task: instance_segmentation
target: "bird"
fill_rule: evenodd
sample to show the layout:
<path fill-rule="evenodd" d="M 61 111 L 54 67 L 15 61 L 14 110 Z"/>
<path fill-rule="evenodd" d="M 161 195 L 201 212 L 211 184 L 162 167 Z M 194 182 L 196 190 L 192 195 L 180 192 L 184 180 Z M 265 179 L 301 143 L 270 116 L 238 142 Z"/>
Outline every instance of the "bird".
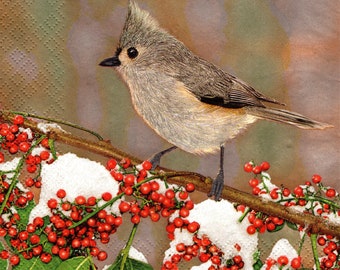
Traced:
<path fill-rule="evenodd" d="M 224 183 L 224 147 L 226 142 L 234 138 L 250 125 L 261 119 L 292 125 L 304 129 L 324 129 L 333 126 L 328 124 L 319 122 L 297 113 L 267 105 L 272 104 L 284 106 L 284 104 L 261 93 L 251 86 L 235 76 L 196 55 L 191 51 L 180 41 L 160 26 L 156 19 L 151 16 L 147 11 L 141 9 L 134 1 L 130 0 L 128 6 L 128 13 L 113 57 L 107 58 L 100 62 L 99 66 L 111 67 L 116 70 L 129 89 L 133 106 L 140 117 L 160 136 L 174 146 L 155 155 L 153 160 L 157 163 L 162 155 L 177 148 L 193 154 L 200 155 L 220 152 L 219 170 L 208 196 L 214 196 L 216 201 L 220 199 Z"/>

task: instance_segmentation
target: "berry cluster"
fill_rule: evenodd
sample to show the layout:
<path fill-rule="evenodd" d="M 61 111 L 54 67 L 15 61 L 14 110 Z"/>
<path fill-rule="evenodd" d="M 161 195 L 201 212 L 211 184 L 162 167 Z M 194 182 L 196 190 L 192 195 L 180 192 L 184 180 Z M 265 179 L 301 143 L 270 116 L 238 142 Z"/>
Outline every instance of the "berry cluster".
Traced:
<path fill-rule="evenodd" d="M 322 235 L 318 237 L 317 242 L 320 247 L 322 247 L 322 250 L 324 255 L 321 259 L 321 265 L 320 265 L 322 269 L 335 269 L 340 268 L 340 241 L 329 235 Z"/>
<path fill-rule="evenodd" d="M 248 181 L 254 195 L 258 195 L 289 207 L 293 207 L 307 213 L 327 219 L 334 217 L 340 217 L 340 207 L 338 203 L 340 199 L 339 195 L 334 188 L 323 185 L 321 176 L 316 174 L 312 176 L 311 181 L 306 181 L 304 185 L 298 185 L 293 190 L 283 187 L 278 187 L 270 182 L 270 177 L 266 172 L 270 167 L 269 162 L 262 162 L 261 165 L 256 165 L 252 162 L 249 162 L 244 165 L 244 170 L 249 173 L 253 173 L 256 175 Z M 286 223 L 291 228 L 303 231 L 304 227 L 289 223 L 277 217 L 268 216 L 264 214 L 249 210 L 246 214 L 249 222 L 252 223 L 247 227 L 247 231 L 250 235 L 256 232 L 264 233 L 266 231 L 272 232 L 280 230 Z M 324 256 L 321 261 L 321 269 L 327 269 L 340 266 L 340 240 L 329 235 L 320 235 L 317 242 L 319 246 L 325 246 L 323 249 Z M 271 260 L 266 261 L 267 265 L 287 265 L 288 261 L 284 255 L 280 260 Z M 296 269 L 301 267 L 301 257 L 293 259 L 290 263 L 291 267 Z M 245 207 L 240 205 L 236 207 L 240 210 L 245 211 Z"/>
<path fill-rule="evenodd" d="M 7 175 L 4 175 L 0 176 L 0 204 L 2 204 L 2 215 L 6 214 L 11 215 L 13 211 L 13 210 L 10 209 L 13 205 L 19 208 L 23 208 L 26 207 L 29 202 L 33 200 L 34 196 L 34 194 L 30 191 L 25 190 L 19 186 L 18 185 L 12 188 L 11 184 L 11 180 Z M 0 217 L 0 230 L 3 229 L 4 224 L 1 221 L 2 217 Z"/>
<path fill-rule="evenodd" d="M 149 161 L 145 161 L 140 165 L 133 168 L 133 172 L 125 169 L 129 168 L 125 165 L 130 163 L 129 159 L 124 159 L 123 163 L 117 164 L 116 160 L 109 160 L 106 166 L 115 180 L 120 182 L 120 192 L 122 192 L 126 195 L 132 197 L 132 200 L 122 200 L 119 205 L 119 209 L 121 213 L 131 213 L 131 222 L 134 224 L 138 224 L 142 218 L 146 218 L 149 217 L 152 221 L 157 222 L 161 216 L 167 218 L 178 209 L 184 218 L 189 215 L 189 210 L 193 208 L 193 203 L 189 198 L 188 192 L 189 193 L 194 191 L 194 187 L 192 184 L 188 184 L 185 188 L 167 184 L 159 179 L 159 176 L 152 176 L 149 171 L 152 167 L 152 165 Z"/>
<path fill-rule="evenodd" d="M 28 134 L 24 129 L 19 127 L 24 123 L 24 118 L 20 115 L 16 115 L 13 120 L 13 124 L 9 124 L 5 123 L 0 124 L 0 137 L 1 147 L 3 150 L 7 150 L 10 154 L 15 154 L 19 151 L 26 153 L 30 147 L 33 137 Z M 0 155 L 0 161 L 3 162 L 4 160 L 4 156 L 2 152 Z"/>
<path fill-rule="evenodd" d="M 266 261 L 266 270 L 268 270 L 272 269 L 273 266 L 278 266 L 280 270 L 282 268 L 290 265 L 292 269 L 300 269 L 302 265 L 301 261 L 301 257 L 297 257 L 290 260 L 288 258 L 286 255 L 280 255 L 276 260 L 272 258 L 268 258 Z"/>
<path fill-rule="evenodd" d="M 181 242 L 176 245 L 176 249 L 177 253 L 173 254 L 170 260 L 166 260 L 163 264 L 162 270 L 173 269 L 178 269 L 177 265 L 182 259 L 185 261 L 190 261 L 192 258 L 196 257 L 203 263 L 210 261 L 211 265 L 206 269 L 213 270 L 233 270 L 242 269 L 244 265 L 241 255 L 236 255 L 232 258 L 226 261 L 223 257 L 223 252 L 215 245 L 211 241 L 206 235 L 200 238 L 195 233 L 193 236 L 193 244 L 187 245 Z M 186 229 L 192 233 L 196 232 L 199 228 L 199 224 L 197 222 L 191 229 L 189 223 Z"/>

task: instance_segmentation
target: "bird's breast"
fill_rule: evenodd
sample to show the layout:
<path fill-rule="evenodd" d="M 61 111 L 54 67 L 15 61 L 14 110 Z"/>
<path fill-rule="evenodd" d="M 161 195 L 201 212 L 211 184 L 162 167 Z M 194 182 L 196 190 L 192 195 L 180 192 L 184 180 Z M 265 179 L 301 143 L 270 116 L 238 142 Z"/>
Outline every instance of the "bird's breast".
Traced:
<path fill-rule="evenodd" d="M 245 109 L 230 109 L 204 103 L 200 101 L 186 88 L 184 84 L 173 79 L 159 74 L 152 76 L 142 76 L 140 73 L 138 80 L 127 80 L 131 94 L 132 102 L 136 111 L 145 121 L 154 130 L 164 139 L 187 152 L 199 154 L 216 152 L 225 141 L 234 137 L 249 124 L 255 122 L 257 118 L 251 115 L 247 115 Z"/>

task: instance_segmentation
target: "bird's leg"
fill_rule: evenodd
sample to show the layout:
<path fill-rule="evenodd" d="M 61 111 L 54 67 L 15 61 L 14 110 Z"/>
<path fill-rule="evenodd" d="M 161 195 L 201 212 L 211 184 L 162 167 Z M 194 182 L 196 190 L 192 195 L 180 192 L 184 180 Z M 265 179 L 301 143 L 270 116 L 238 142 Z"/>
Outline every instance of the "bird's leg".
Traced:
<path fill-rule="evenodd" d="M 220 200 L 220 197 L 223 189 L 224 183 L 224 171 L 223 167 L 224 161 L 224 147 L 222 144 L 220 147 L 220 162 L 219 171 L 217 175 L 212 184 L 211 190 L 208 194 L 209 197 L 214 196 L 216 201 Z"/>
<path fill-rule="evenodd" d="M 174 146 L 173 146 L 169 148 L 155 154 L 148 159 L 152 164 L 152 170 L 156 169 L 156 167 L 160 165 L 160 161 L 163 155 L 164 155 L 169 152 L 170 152 L 178 147 Z"/>

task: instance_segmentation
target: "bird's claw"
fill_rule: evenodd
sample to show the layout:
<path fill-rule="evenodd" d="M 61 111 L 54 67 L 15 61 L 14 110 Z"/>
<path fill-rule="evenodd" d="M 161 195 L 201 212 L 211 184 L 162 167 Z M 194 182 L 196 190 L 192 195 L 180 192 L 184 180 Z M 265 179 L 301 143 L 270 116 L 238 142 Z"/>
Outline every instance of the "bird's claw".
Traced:
<path fill-rule="evenodd" d="M 216 201 L 220 201 L 221 200 L 220 196 L 221 196 L 224 184 L 224 174 L 222 170 L 220 170 L 218 174 L 214 180 L 212 184 L 212 186 L 210 192 L 208 193 L 208 197 L 210 197 L 214 196 L 214 198 Z"/>
<path fill-rule="evenodd" d="M 173 146 L 169 148 L 155 154 L 148 159 L 151 162 L 152 166 L 151 170 L 155 170 L 160 164 L 160 159 L 161 161 L 162 156 L 169 152 L 170 152 L 178 147 L 174 146 Z"/>

